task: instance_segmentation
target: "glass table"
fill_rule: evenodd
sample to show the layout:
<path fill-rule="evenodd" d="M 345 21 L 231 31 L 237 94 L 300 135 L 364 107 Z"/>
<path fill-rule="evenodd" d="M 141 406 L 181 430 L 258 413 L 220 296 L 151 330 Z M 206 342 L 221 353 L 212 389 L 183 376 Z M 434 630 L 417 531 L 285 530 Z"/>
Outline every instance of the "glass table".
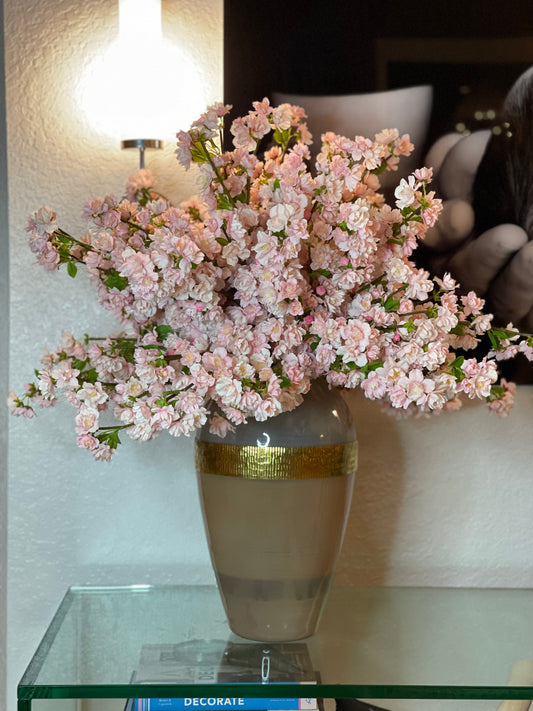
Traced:
<path fill-rule="evenodd" d="M 306 688 L 310 697 L 325 698 L 411 699 L 533 699 L 533 590 L 499 589 L 333 587 L 316 634 L 305 641 L 319 682 Z M 73 587 L 67 592 L 18 686 L 18 711 L 30 711 L 33 699 L 110 699 L 188 697 L 298 698 L 303 694 L 297 684 L 233 683 L 136 683 L 133 676 L 139 662 L 141 647 L 146 644 L 178 644 L 206 640 L 246 642 L 229 631 L 217 589 L 209 586 L 136 586 L 128 587 Z"/>

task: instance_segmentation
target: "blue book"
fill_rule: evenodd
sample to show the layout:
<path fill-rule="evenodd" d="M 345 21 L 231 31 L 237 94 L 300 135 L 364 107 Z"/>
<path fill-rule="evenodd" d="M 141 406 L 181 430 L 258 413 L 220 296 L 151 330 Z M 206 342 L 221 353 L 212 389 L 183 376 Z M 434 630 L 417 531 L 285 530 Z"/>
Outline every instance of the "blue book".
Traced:
<path fill-rule="evenodd" d="M 247 698 L 225 697 L 214 697 L 212 698 L 140 698 L 135 700 L 134 711 L 236 711 L 240 710 L 245 711 L 293 711 L 301 709 L 307 709 L 314 711 L 317 707 L 317 698 L 289 698 L 285 699 L 279 698 Z"/>

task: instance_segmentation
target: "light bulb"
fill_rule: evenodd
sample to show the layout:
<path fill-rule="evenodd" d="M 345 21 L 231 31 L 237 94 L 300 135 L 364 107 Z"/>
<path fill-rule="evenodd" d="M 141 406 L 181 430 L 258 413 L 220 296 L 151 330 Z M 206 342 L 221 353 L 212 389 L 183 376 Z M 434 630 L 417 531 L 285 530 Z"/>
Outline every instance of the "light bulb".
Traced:
<path fill-rule="evenodd" d="M 78 84 L 77 101 L 86 121 L 94 131 L 120 140 L 138 138 L 172 139 L 177 131 L 188 128 L 193 120 L 203 111 L 207 102 L 206 90 L 193 60 L 185 51 L 162 37 L 160 0 L 120 0 L 119 36 L 108 48 L 98 55 L 87 65 Z"/>

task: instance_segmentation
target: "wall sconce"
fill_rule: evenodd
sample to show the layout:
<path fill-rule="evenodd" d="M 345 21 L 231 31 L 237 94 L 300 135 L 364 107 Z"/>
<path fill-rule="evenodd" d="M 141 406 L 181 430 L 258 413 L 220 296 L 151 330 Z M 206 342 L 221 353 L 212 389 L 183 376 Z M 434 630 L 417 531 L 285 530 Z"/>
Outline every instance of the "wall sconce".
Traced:
<path fill-rule="evenodd" d="M 140 168 L 144 167 L 146 149 L 159 149 L 163 147 L 163 139 L 172 139 L 178 130 L 188 127 L 205 106 L 207 99 L 199 72 L 190 56 L 182 48 L 170 43 L 162 34 L 161 0 L 119 0 L 119 30 L 117 39 L 109 46 L 101 50 L 87 66 L 78 85 L 78 102 L 87 122 L 94 132 L 112 137 L 124 148 L 138 148 L 140 156 Z"/>

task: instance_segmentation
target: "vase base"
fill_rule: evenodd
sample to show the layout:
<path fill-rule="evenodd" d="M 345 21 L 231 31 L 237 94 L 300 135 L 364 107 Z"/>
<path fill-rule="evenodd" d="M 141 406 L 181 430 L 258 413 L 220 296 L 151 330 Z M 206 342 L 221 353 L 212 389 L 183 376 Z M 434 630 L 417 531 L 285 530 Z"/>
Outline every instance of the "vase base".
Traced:
<path fill-rule="evenodd" d="M 219 575 L 219 584 L 231 631 L 244 638 L 264 642 L 285 642 L 294 641 L 312 636 L 316 629 L 321 611 L 329 589 L 332 575 L 328 575 L 310 580 L 296 580 L 283 582 L 241 579 Z"/>

